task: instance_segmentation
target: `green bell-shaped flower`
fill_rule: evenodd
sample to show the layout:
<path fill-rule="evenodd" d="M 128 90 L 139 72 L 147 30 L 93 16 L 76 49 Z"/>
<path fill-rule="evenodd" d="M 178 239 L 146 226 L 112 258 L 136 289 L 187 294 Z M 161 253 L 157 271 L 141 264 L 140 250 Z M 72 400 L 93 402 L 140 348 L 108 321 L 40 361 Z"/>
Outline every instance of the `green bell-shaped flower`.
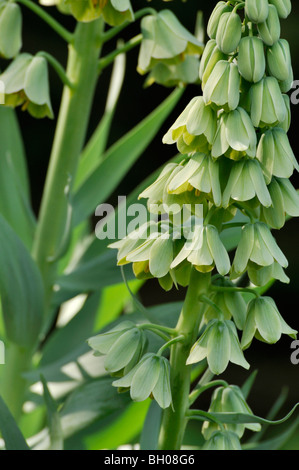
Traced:
<path fill-rule="evenodd" d="M 50 100 L 47 61 L 42 57 L 38 56 L 34 57 L 28 53 L 23 53 L 16 58 L 0 76 L 0 80 L 3 84 L 5 91 L 5 105 L 14 107 L 22 105 L 22 110 L 27 110 L 33 117 L 40 118 L 46 117 L 53 118 L 53 113 Z"/>
<path fill-rule="evenodd" d="M 208 412 L 213 413 L 238 413 L 248 415 L 253 415 L 252 411 L 246 402 L 246 401 L 240 388 L 234 385 L 232 385 L 216 388 L 212 396 L 210 408 L 209 408 Z M 229 432 L 234 433 L 240 439 L 242 438 L 246 429 L 248 429 L 254 432 L 259 432 L 261 429 L 261 424 L 249 423 L 247 424 L 224 424 L 224 429 Z M 205 439 L 209 440 L 215 432 L 219 430 L 218 424 L 205 421 L 202 428 L 202 433 Z"/>
<path fill-rule="evenodd" d="M 242 31 L 242 24 L 240 16 L 237 13 L 234 12 L 230 13 L 222 13 L 217 30 L 216 41 L 219 48 L 224 54 L 229 54 L 233 52 L 237 49 L 241 39 Z"/>
<path fill-rule="evenodd" d="M 243 354 L 239 341 L 236 328 L 233 322 L 229 320 L 217 320 L 215 319 L 210 321 L 201 337 L 199 339 L 193 346 L 187 360 L 187 364 L 193 364 L 201 361 L 206 358 L 210 369 L 213 374 L 218 375 L 224 372 L 230 362 L 231 362 L 247 369 L 250 367 Z"/>
<path fill-rule="evenodd" d="M 211 153 L 213 157 L 220 157 L 222 154 L 234 160 L 238 160 L 247 155 L 251 157 L 255 157 L 256 153 L 257 138 L 255 130 L 249 116 L 243 108 L 239 107 L 237 109 L 227 114 L 225 113 L 221 115 L 212 148 Z"/>
<path fill-rule="evenodd" d="M 144 351 L 147 344 L 147 339 L 144 332 L 133 323 L 129 321 L 126 321 L 121 323 L 111 330 L 105 333 L 93 337 L 88 340 L 89 346 L 94 350 L 96 355 L 105 355 L 104 365 L 106 370 L 110 373 L 126 373 L 132 369 L 140 359 Z"/>
<path fill-rule="evenodd" d="M 258 24 L 257 29 L 258 27 L 258 32 L 260 37 L 267 46 L 271 46 L 279 40 L 281 32 L 281 27 L 279 17 L 276 9 L 274 5 L 269 5 L 269 14 L 265 22 Z"/>
<path fill-rule="evenodd" d="M 0 55 L 5 58 L 9 59 L 15 57 L 19 52 L 21 48 L 22 44 L 22 17 L 21 10 L 18 4 L 14 3 L 6 2 L 0 2 Z"/>
<path fill-rule="evenodd" d="M 271 75 L 280 81 L 284 81 L 288 79 L 290 75 L 291 63 L 291 57 L 289 43 L 283 39 L 279 39 L 273 46 L 268 48 L 267 53 L 267 64 L 270 75 Z"/>
<path fill-rule="evenodd" d="M 285 273 L 283 268 L 279 263 L 275 261 L 271 265 L 267 266 L 261 266 L 251 261 L 249 261 L 247 268 L 247 272 L 251 283 L 259 287 L 264 286 L 273 279 L 277 279 L 280 282 L 288 284 L 290 280 Z M 237 279 L 241 276 L 233 272 L 232 269 L 231 275 L 231 279 Z"/>
<path fill-rule="evenodd" d="M 221 18 L 223 14 L 228 12 L 232 12 L 232 7 L 225 2 L 226 1 L 221 1 L 216 4 L 216 5 L 209 19 L 208 25 L 207 26 L 207 30 L 208 36 L 212 39 L 216 39 L 217 32 L 219 23 Z"/>
<path fill-rule="evenodd" d="M 162 61 L 168 64 L 179 63 L 184 59 L 184 55 L 193 55 L 200 56 L 204 47 L 202 43 L 195 38 L 189 31 L 182 26 L 172 11 L 168 10 L 163 10 L 155 15 L 150 15 L 143 18 L 141 22 L 141 28 L 143 39 L 141 44 L 138 62 L 138 71 L 142 74 L 146 73 L 154 67 L 158 63 Z"/>
<path fill-rule="evenodd" d="M 292 338 L 296 339 L 297 331 L 288 326 L 281 316 L 273 299 L 269 297 L 261 297 L 251 300 L 248 306 L 248 312 L 241 343 L 243 348 L 245 349 L 249 347 L 254 337 L 264 342 L 271 344 L 278 342 L 282 334 L 287 334 Z"/>
<path fill-rule="evenodd" d="M 222 60 L 217 62 L 205 85 L 203 92 L 203 97 L 206 104 L 210 104 L 212 103 L 219 108 L 224 108 L 225 111 L 230 111 L 236 109 L 239 103 L 240 95 L 240 77 L 238 67 L 235 63 L 231 63 L 227 61 Z"/>
<path fill-rule="evenodd" d="M 201 58 L 199 72 L 199 77 L 202 82 L 202 89 L 204 89 L 205 85 L 215 66 L 220 60 L 227 60 L 227 55 L 220 51 L 215 40 L 211 38 L 208 42 L 205 47 L 203 54 Z"/>
<path fill-rule="evenodd" d="M 211 145 L 214 139 L 217 125 L 217 116 L 215 112 L 210 106 L 205 104 L 203 97 L 199 96 L 194 98 L 193 98 L 163 138 L 163 143 L 168 144 L 172 144 L 179 141 L 182 136 L 186 144 L 192 146 L 193 151 L 200 151 L 201 148 L 205 149 L 209 143 Z"/>
<path fill-rule="evenodd" d="M 153 229 L 154 222 L 147 222 L 138 228 L 130 233 L 123 239 L 113 243 L 109 245 L 109 248 L 116 249 L 118 250 L 117 261 L 119 266 L 124 265 L 128 263 L 126 256 L 132 251 L 136 249 L 143 244 L 146 239 L 150 236 L 152 228 L 155 232 L 155 228 Z"/>
<path fill-rule="evenodd" d="M 209 225 L 205 226 L 197 222 L 186 238 L 187 240 L 179 253 L 173 261 L 170 268 L 174 268 L 187 259 L 199 272 L 209 272 L 213 270 L 215 266 L 218 271 L 221 275 L 226 275 L 230 269 L 230 260 L 226 250 L 220 238 L 218 231 L 215 226 Z"/>
<path fill-rule="evenodd" d="M 287 116 L 287 110 L 285 102 L 279 87 L 278 81 L 273 77 L 266 77 L 259 82 L 253 85 L 250 90 L 250 96 L 251 118 L 254 126 L 257 127 L 273 126 L 285 120 Z"/>
<path fill-rule="evenodd" d="M 269 13 L 269 7 L 268 0 L 246 0 L 245 5 L 245 12 L 251 22 L 256 23 L 262 23 L 266 21 L 268 17 Z"/>
<path fill-rule="evenodd" d="M 275 261 L 285 268 L 288 266 L 288 261 L 277 244 L 270 230 L 266 224 L 259 222 L 252 224 L 247 224 L 243 227 L 242 232 L 241 239 L 238 245 L 232 267 L 233 271 L 240 276 L 242 274 L 246 271 L 249 260 L 258 265 L 264 267 L 271 266 Z"/>
<path fill-rule="evenodd" d="M 113 382 L 113 386 L 120 388 L 126 388 L 130 387 L 130 393 L 132 400 L 138 402 L 143 401 L 152 395 L 162 409 L 168 408 L 172 404 L 172 400 L 170 382 L 170 366 L 168 360 L 165 358 L 156 354 L 148 353 L 141 360 L 129 373 L 122 378 Z"/>
<path fill-rule="evenodd" d="M 268 187 L 272 201 L 272 207 L 266 208 L 262 207 L 260 219 L 272 228 L 276 229 L 280 229 L 284 226 L 286 219 L 286 214 L 292 217 L 299 217 L 299 195 L 291 183 L 288 179 L 282 179 L 274 177 Z"/>
<path fill-rule="evenodd" d="M 275 127 L 265 132 L 262 136 L 259 143 L 257 151 L 257 158 L 260 162 L 262 166 L 267 182 L 269 184 L 273 176 L 284 178 L 290 178 L 292 175 L 295 168 L 299 172 L 299 167 L 289 142 L 287 135 L 284 130 L 278 127 Z"/>
<path fill-rule="evenodd" d="M 285 104 L 287 112 L 285 119 L 277 124 L 277 126 L 283 129 L 286 133 L 289 131 L 291 123 L 291 108 L 290 99 L 288 95 L 287 94 L 283 94 L 283 97 Z"/>
<path fill-rule="evenodd" d="M 188 187 L 194 188 L 201 193 L 204 193 L 217 207 L 221 206 L 221 201 L 222 197 L 220 184 L 219 171 L 219 163 L 214 161 L 210 156 L 202 153 L 197 153 L 189 159 L 189 160 L 185 165 L 181 165 L 181 170 L 172 175 L 168 180 L 167 185 L 167 191 L 172 194 L 180 193 Z"/>
<path fill-rule="evenodd" d="M 255 36 L 249 37 L 251 36 L 242 38 L 239 45 L 238 60 L 238 65 L 239 71 L 243 78 L 249 82 L 257 83 L 262 79 L 265 73 L 266 67 L 266 63 L 264 51 L 264 45 L 261 39 Z"/>
<path fill-rule="evenodd" d="M 274 5 L 276 7 L 279 17 L 285 19 L 290 15 L 292 8 L 291 0 L 268 0 L 270 4 Z"/>
<path fill-rule="evenodd" d="M 249 159 L 242 159 L 241 161 L 235 162 L 230 172 L 226 188 L 223 193 L 222 204 L 226 209 L 232 201 L 242 202 L 251 200 L 257 196 L 261 204 L 266 207 L 269 207 L 273 204 L 266 184 L 264 175 L 260 164 L 257 160 Z"/>
<path fill-rule="evenodd" d="M 247 306 L 241 294 L 238 292 L 222 291 L 224 292 L 213 292 L 210 296 L 210 298 L 215 305 L 220 308 L 226 320 L 233 318 L 234 322 L 239 330 L 243 329 L 245 323 Z M 218 317 L 218 313 L 212 305 L 208 305 L 205 311 L 204 316 L 205 321 L 208 322 L 213 319 Z"/>
<path fill-rule="evenodd" d="M 69 0 L 70 10 L 73 15 L 78 21 L 87 22 L 93 21 L 103 15 L 105 22 L 112 26 L 115 26 L 123 23 L 126 21 L 133 21 L 134 15 L 130 1 L 131 0 Z"/>
<path fill-rule="evenodd" d="M 233 451 L 237 451 L 242 450 L 241 446 L 240 441 L 237 435 L 231 432 L 227 431 L 216 431 L 210 438 L 210 439 L 206 441 L 201 450 L 214 451 L 226 451 L 224 450 Z"/>
<path fill-rule="evenodd" d="M 168 87 L 180 86 L 182 85 L 193 84 L 199 81 L 198 75 L 200 63 L 198 58 L 196 56 L 186 55 L 185 60 L 177 64 L 173 64 L 159 63 L 155 65 L 148 76 L 145 81 L 145 87 L 150 86 L 155 83 Z"/>

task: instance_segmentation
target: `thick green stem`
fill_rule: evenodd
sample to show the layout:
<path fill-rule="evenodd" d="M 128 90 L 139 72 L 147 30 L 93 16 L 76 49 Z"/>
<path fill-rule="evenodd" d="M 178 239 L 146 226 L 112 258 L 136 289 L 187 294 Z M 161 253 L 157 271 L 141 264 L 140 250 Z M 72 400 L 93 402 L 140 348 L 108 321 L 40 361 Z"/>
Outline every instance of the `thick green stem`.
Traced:
<path fill-rule="evenodd" d="M 1 395 L 16 420 L 18 420 L 21 414 L 27 382 L 23 377 L 23 373 L 29 368 L 31 363 L 32 351 L 18 346 L 14 344 L 10 344 L 7 350 L 5 368 L 1 390 Z"/>
<path fill-rule="evenodd" d="M 60 251 L 62 240 L 65 239 L 66 221 L 69 203 L 66 190 L 72 183 L 77 169 L 80 154 L 83 147 L 98 75 L 98 60 L 101 48 L 102 19 L 87 23 L 79 23 L 76 29 L 73 43 L 69 45 L 69 56 L 67 68 L 67 75 L 74 88 L 64 87 L 61 106 L 42 202 L 35 240 L 33 248 L 33 255 L 41 271 L 44 281 L 46 292 L 46 310 L 50 301 L 57 268 L 57 255 Z"/>
<path fill-rule="evenodd" d="M 202 306 L 199 300 L 200 295 L 208 292 L 211 280 L 211 273 L 204 274 L 200 273 L 194 269 L 192 272 L 189 286 L 183 308 L 176 328 L 179 335 L 184 335 L 185 339 L 184 343 L 177 343 L 172 346 L 170 359 L 171 367 L 171 383 L 173 398 L 173 406 L 174 410 L 170 407 L 164 411 L 159 442 L 159 448 L 163 450 L 179 450 L 181 447 L 187 422 L 186 415 L 189 405 L 191 366 L 187 366 L 186 362 L 192 346 L 195 341 L 197 336 L 202 314 Z"/>

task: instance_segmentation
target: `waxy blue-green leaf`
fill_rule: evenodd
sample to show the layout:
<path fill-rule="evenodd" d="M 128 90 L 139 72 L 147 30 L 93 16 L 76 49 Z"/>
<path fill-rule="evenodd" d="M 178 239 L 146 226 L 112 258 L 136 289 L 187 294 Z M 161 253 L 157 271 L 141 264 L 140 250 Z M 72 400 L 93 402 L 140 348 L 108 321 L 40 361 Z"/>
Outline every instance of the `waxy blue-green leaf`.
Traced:
<path fill-rule="evenodd" d="M 5 443 L 6 450 L 30 450 L 21 432 L 12 415 L 3 400 L 0 395 L 0 430 Z"/>
<path fill-rule="evenodd" d="M 74 224 L 77 224 L 91 214 L 99 204 L 105 201 L 139 157 L 155 136 L 164 121 L 173 109 L 182 95 L 183 90 L 175 90 L 161 105 L 132 130 L 109 149 L 105 154 L 103 160 L 94 170 L 94 171 L 80 187 L 75 194 L 73 199 L 74 215 Z M 122 157 L 126 154 L 126 158 Z"/>
<path fill-rule="evenodd" d="M 42 279 L 39 271 L 26 248 L 17 235 L 1 215 L 0 218 L 0 244 L 2 248 L 0 252 L 0 290 L 5 327 L 7 336 L 9 340 L 21 346 L 32 346 L 37 339 L 40 332 L 43 314 L 44 291 Z"/>

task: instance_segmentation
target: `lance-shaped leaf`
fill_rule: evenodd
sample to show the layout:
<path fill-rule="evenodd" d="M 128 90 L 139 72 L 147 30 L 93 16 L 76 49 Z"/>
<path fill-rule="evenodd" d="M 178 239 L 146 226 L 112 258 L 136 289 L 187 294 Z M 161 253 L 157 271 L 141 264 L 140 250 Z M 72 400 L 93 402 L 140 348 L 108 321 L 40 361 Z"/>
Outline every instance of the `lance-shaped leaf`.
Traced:
<path fill-rule="evenodd" d="M 0 430 L 5 443 L 6 450 L 30 450 L 19 428 L 9 410 L 0 395 Z"/>
<path fill-rule="evenodd" d="M 43 282 L 39 271 L 26 248 L 16 234 L 4 219 L 0 215 L 0 290 L 3 314 L 7 337 L 11 341 L 21 346 L 30 346 L 34 344 L 38 337 L 43 317 L 44 297 Z"/>

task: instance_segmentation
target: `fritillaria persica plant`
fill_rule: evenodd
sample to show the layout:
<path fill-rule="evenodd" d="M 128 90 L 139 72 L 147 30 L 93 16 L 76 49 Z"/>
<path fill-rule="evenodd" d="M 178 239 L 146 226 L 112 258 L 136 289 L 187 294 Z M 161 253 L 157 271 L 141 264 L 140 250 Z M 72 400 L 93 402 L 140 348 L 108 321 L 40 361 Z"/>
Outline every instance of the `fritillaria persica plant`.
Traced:
<path fill-rule="evenodd" d="M 0 371 L 0 429 L 6 449 L 59 449 L 78 444 L 112 449 L 139 436 L 142 449 L 181 450 L 189 420 L 202 421 L 197 449 L 218 450 L 237 450 L 247 447 L 242 440 L 246 430 L 256 433 L 253 440 L 258 448 L 260 429 L 272 422 L 254 415 L 246 401 L 253 381 L 252 375 L 242 388 L 215 377 L 223 373 L 231 363 L 249 370 L 246 350 L 256 339 L 273 345 L 284 334 L 296 339 L 296 331 L 284 321 L 273 299 L 265 295 L 275 280 L 290 282 L 284 271 L 288 264 L 271 231 L 283 228 L 287 217 L 299 216 L 299 197 L 289 179 L 299 167 L 289 143 L 290 103 L 288 95 L 293 79 L 289 44 L 281 35 L 280 22 L 291 14 L 290 0 L 218 1 L 207 24 L 208 42 L 204 45 L 204 25 L 199 11 L 195 34 L 190 34 L 170 8 L 157 11 L 147 5 L 138 11 L 136 2 L 128 0 L 40 0 L 40 5 L 30 0 L 0 1 L 0 56 L 10 61 L 0 74 L 2 104 L 0 108 L 1 157 L 0 212 L 0 290 L 3 322 L 0 326 L 0 337 L 6 347 L 6 363 Z M 164 144 L 176 146 L 180 154 L 130 196 L 130 202 L 146 200 L 150 221 L 113 243 L 95 238 L 90 219 L 98 204 L 104 203 L 159 130 L 190 82 L 199 90 L 163 137 Z M 24 150 L 13 108 L 18 108 L 36 118 L 53 118 L 47 66 L 53 67 L 64 84 L 61 104 L 39 216 L 36 220 L 31 208 Z M 162 104 L 111 148 L 107 148 L 109 132 L 124 77 L 125 53 L 139 46 L 137 71 L 145 77 L 145 84 L 177 87 Z M 33 54 L 22 50 L 22 8 L 28 8 L 56 32 L 68 46 L 68 61 L 66 69 L 46 50 Z M 146 310 L 134 295 L 148 278 L 156 278 L 164 290 L 187 288 L 180 314 L 177 303 Z M 103 70 L 114 63 L 106 109 L 89 143 L 85 142 L 96 86 Z M 76 19 L 76 29 L 72 33 L 50 15 L 49 5 Z M 127 42 L 115 41 L 134 22 L 140 22 L 140 33 Z M 200 394 L 213 388 L 209 411 L 200 410 Z M 133 304 L 141 311 L 117 318 Z M 105 44 L 115 42 L 116 49 L 105 55 Z M 137 280 L 133 279 L 126 266 L 130 264 Z M 282 438 L 276 436 L 273 446 L 279 447 Z M 121 437 L 112 431 L 121 427 Z M 126 286 L 121 284 L 121 269 Z M 118 269 L 113 248 L 117 250 Z"/>

